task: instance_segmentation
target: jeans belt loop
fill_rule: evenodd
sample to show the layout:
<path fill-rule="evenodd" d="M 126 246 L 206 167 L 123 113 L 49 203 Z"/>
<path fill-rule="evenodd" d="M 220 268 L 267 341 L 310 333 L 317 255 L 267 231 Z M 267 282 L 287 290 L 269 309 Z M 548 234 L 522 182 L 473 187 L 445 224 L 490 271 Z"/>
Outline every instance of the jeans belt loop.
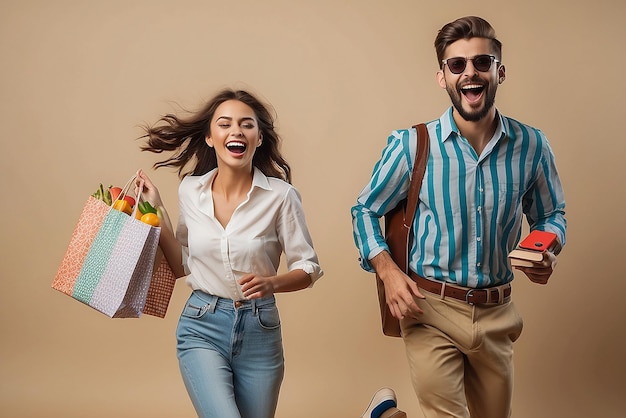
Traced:
<path fill-rule="evenodd" d="M 210 299 L 211 299 L 207 305 L 206 306 L 206 310 L 212 314 L 214 314 L 217 306 L 217 304 L 219 297 L 218 297 L 214 295 L 210 295 Z"/>
<path fill-rule="evenodd" d="M 440 297 L 442 300 L 446 298 L 445 291 L 446 287 L 446 283 L 447 282 L 443 281 L 441 287 L 440 293 Z"/>
<path fill-rule="evenodd" d="M 251 306 L 253 314 L 253 316 L 257 316 L 258 314 L 258 309 L 256 301 L 256 299 L 252 299 L 251 302 Z"/>

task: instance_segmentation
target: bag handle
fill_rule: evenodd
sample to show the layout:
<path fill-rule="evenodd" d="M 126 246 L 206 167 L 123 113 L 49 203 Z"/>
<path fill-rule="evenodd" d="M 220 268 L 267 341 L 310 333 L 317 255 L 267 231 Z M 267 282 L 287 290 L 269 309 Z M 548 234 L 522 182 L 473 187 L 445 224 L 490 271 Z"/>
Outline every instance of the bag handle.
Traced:
<path fill-rule="evenodd" d="M 121 190 L 121 191 L 115 200 L 112 201 L 112 205 L 115 201 L 123 199 L 128 193 L 130 190 L 131 185 L 132 187 L 132 183 L 135 179 L 137 175 L 133 175 L 127 182 Z"/>
<path fill-rule="evenodd" d="M 413 126 L 417 132 L 417 143 L 416 156 L 412 171 L 412 172 L 407 201 L 407 206 L 405 214 L 405 219 L 404 226 L 410 230 L 412 228 L 413 222 L 417 207 L 421 185 L 425 172 L 429 150 L 429 135 L 425 124 L 421 123 Z"/>
<path fill-rule="evenodd" d="M 110 205 L 109 210 L 113 210 L 113 207 L 118 200 L 122 200 L 128 194 L 133 183 L 136 178 L 136 175 L 133 175 L 126 183 L 121 189 L 121 190 L 116 199 L 112 199 Z M 134 218 L 135 218 L 137 209 L 139 204 L 135 204 L 135 205 L 132 212 L 130 216 Z M 136 202 L 138 203 L 138 199 L 140 198 L 136 198 Z"/>

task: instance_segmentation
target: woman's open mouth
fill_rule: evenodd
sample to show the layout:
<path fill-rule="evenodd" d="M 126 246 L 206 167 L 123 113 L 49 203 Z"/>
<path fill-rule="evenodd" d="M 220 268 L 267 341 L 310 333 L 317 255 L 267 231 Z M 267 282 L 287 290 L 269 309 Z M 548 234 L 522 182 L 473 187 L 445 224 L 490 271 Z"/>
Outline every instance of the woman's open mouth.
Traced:
<path fill-rule="evenodd" d="M 239 141 L 231 141 L 226 144 L 226 147 L 228 151 L 236 155 L 240 155 L 244 153 L 247 148 L 247 144 L 243 142 Z"/>

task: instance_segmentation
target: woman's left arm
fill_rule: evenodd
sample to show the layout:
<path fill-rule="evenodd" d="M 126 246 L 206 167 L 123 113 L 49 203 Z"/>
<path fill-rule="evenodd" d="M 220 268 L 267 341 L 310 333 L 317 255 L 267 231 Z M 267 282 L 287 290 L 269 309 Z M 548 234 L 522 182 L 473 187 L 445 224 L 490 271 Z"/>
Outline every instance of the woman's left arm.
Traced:
<path fill-rule="evenodd" d="M 253 273 L 248 274 L 239 279 L 239 284 L 242 285 L 242 291 L 245 298 L 252 299 L 266 297 L 276 293 L 291 292 L 301 290 L 310 286 L 312 282 L 310 275 L 300 268 L 283 274 L 279 274 L 275 276 L 260 276 Z"/>
<path fill-rule="evenodd" d="M 239 283 L 246 298 L 256 298 L 268 296 L 274 293 L 291 292 L 311 287 L 316 280 L 323 275 L 306 222 L 300 196 L 295 188 L 290 187 L 286 194 L 277 218 L 276 229 L 278 237 L 284 252 L 287 265 L 287 272 L 268 277 L 258 276 L 253 272 L 240 278 Z"/>

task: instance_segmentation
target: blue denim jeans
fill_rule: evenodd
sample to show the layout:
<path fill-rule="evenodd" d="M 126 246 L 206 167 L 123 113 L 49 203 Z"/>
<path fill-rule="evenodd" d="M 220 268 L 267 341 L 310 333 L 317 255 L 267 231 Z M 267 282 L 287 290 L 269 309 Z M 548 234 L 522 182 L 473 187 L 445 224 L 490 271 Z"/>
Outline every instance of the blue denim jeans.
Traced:
<path fill-rule="evenodd" d="M 177 354 L 184 383 L 198 415 L 202 418 L 216 417 L 223 418 L 271 418 L 275 414 L 280 386 L 284 375 L 284 362 L 280 318 L 274 297 L 245 301 L 236 301 L 220 298 L 195 290 L 189 298 L 180 318 L 177 329 Z"/>

